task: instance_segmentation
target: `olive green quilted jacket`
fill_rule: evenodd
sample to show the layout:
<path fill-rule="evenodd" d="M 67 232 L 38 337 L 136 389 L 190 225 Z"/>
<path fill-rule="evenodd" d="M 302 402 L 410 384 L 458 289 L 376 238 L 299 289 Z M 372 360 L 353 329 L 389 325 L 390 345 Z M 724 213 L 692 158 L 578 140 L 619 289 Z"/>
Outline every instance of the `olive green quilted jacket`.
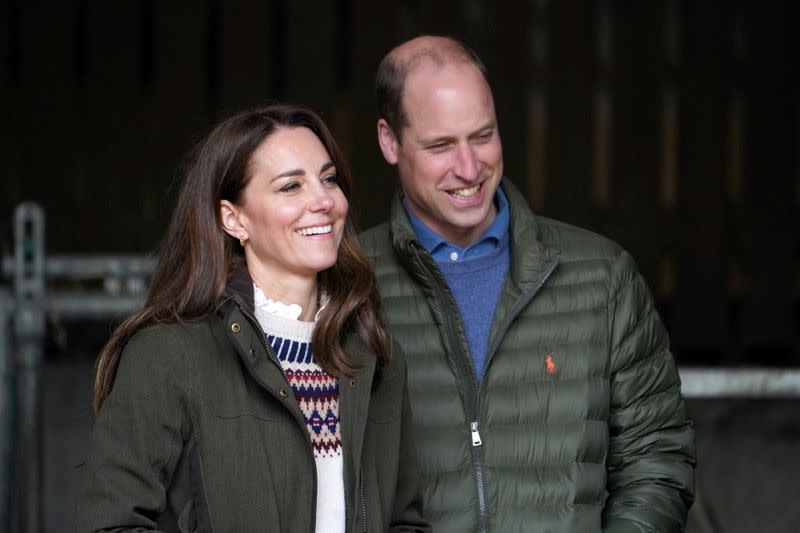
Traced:
<path fill-rule="evenodd" d="M 683 531 L 694 490 L 694 438 L 668 339 L 647 288 L 631 257 L 614 243 L 596 234 L 545 218 L 533 216 L 520 193 L 506 180 L 501 184 L 510 201 L 511 265 L 495 311 L 484 378 L 477 383 L 464 330 L 451 292 L 433 259 L 417 242 L 398 195 L 392 207 L 391 220 L 362 234 L 362 244 L 378 275 L 386 319 L 407 356 L 409 386 L 418 455 L 424 479 L 425 512 L 437 532 L 652 532 Z"/>

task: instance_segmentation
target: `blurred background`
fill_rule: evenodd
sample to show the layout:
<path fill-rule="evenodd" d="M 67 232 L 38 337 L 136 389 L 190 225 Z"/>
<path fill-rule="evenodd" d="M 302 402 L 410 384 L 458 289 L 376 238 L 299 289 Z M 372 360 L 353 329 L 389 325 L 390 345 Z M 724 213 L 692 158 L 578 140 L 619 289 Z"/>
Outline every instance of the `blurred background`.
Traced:
<path fill-rule="evenodd" d="M 460 0 L 381 2 L 370 1 L 198 0 L 191 2 L 56 0 L 7 0 L 0 5 L 0 246 L 3 260 L 0 293 L 0 531 L 54 531 L 72 528 L 77 467 L 83 460 L 90 427 L 91 365 L 114 323 L 140 299 L 154 250 L 171 212 L 173 184 L 181 158 L 223 115 L 271 100 L 305 103 L 322 114 L 348 156 L 356 178 L 354 208 L 364 229 L 384 219 L 396 179 L 376 148 L 373 79 L 378 60 L 395 44 L 420 33 L 449 34 L 465 40 L 487 64 L 503 140 L 506 174 L 525 192 L 535 211 L 608 235 L 631 251 L 651 286 L 681 369 L 719 370 L 710 381 L 684 379 L 697 428 L 699 500 L 691 511 L 689 532 L 797 531 L 800 437 L 800 357 L 800 44 L 797 2 L 693 1 Z M 15 227 L 15 208 L 34 201 L 43 209 L 20 208 Z"/>

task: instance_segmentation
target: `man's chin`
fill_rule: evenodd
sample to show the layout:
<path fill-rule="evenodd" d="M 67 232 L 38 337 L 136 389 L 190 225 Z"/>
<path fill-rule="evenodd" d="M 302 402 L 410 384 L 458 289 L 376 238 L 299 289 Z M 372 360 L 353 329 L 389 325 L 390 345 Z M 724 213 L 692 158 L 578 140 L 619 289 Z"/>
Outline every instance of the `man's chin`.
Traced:
<path fill-rule="evenodd" d="M 443 235 L 449 242 L 456 243 L 460 241 L 469 241 L 468 244 L 472 244 L 491 224 L 494 217 L 492 213 L 487 210 L 481 212 L 481 216 L 471 217 L 451 217 L 448 221 L 447 235 Z"/>

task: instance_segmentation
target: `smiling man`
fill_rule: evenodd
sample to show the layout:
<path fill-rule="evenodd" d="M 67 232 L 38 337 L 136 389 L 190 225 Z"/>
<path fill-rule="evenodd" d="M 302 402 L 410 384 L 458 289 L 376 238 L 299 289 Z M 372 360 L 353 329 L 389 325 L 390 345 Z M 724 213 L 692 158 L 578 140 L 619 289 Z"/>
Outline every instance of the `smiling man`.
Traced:
<path fill-rule="evenodd" d="M 397 168 L 400 187 L 387 222 L 362 234 L 362 246 L 377 271 L 387 323 L 406 352 L 418 453 L 425 484 L 425 511 L 436 532 L 504 531 L 581 532 L 682 531 L 693 497 L 694 437 L 667 337 L 648 290 L 631 257 L 615 243 L 590 232 L 532 214 L 523 197 L 503 175 L 502 145 L 492 95 L 481 60 L 461 43 L 450 38 L 423 36 L 397 46 L 382 60 L 377 73 L 378 143 L 386 161 Z"/>
<path fill-rule="evenodd" d="M 454 244 L 464 248 L 478 239 L 494 221 L 497 211 L 493 197 L 502 176 L 502 149 L 495 116 L 492 94 L 482 73 L 471 64 L 438 64 L 425 60 L 407 75 L 404 94 L 405 125 L 400 135 L 395 135 L 395 128 L 383 117 L 378 124 L 379 144 L 389 164 L 396 164 L 407 207 L 421 223 Z"/>

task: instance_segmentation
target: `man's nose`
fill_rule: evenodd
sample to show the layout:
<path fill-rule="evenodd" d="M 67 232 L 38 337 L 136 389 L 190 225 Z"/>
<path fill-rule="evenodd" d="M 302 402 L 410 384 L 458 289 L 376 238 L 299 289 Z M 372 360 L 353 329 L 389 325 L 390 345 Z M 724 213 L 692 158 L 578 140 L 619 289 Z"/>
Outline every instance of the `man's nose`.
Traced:
<path fill-rule="evenodd" d="M 471 181 L 477 179 L 479 172 L 479 164 L 473 147 L 469 145 L 459 147 L 454 168 L 454 172 L 456 176 L 466 181 Z"/>

